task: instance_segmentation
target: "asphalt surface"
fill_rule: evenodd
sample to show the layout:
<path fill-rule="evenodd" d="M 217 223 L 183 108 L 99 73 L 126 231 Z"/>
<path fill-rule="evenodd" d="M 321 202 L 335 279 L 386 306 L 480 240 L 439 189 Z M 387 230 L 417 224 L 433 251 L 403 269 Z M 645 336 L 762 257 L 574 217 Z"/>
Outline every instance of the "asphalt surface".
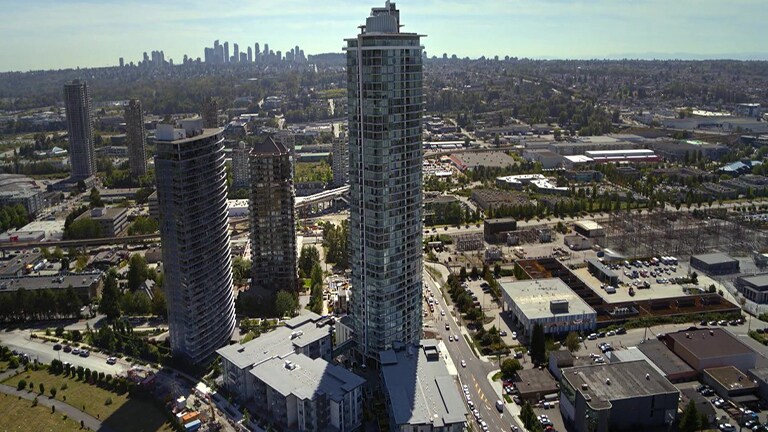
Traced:
<path fill-rule="evenodd" d="M 49 363 L 56 358 L 64 362 L 68 362 L 75 366 L 82 366 L 91 370 L 114 375 L 124 374 L 129 369 L 129 365 L 119 361 L 114 365 L 110 365 L 106 363 L 107 356 L 100 353 L 91 352 L 90 356 L 85 358 L 70 353 L 66 353 L 62 350 L 57 351 L 53 350 L 53 343 L 48 342 L 44 343 L 34 339 L 30 339 L 28 331 L 23 330 L 0 333 L 0 342 L 12 350 L 16 350 L 28 354 L 31 360 L 36 360 L 42 363 Z"/>
<path fill-rule="evenodd" d="M 468 386 L 471 398 L 480 414 L 482 419 L 487 423 L 490 431 L 509 431 L 511 425 L 515 423 L 510 412 L 506 408 L 504 414 L 499 413 L 495 406 L 498 396 L 487 378 L 489 374 L 499 369 L 496 364 L 479 359 L 474 353 L 463 336 L 451 312 L 453 308 L 447 305 L 438 286 L 430 276 L 425 273 L 425 282 L 432 291 L 438 302 L 434 315 L 434 329 L 428 327 L 427 329 L 435 331 L 442 339 L 448 350 L 449 355 L 456 367 L 460 383 Z M 467 421 L 475 424 L 475 430 L 479 429 L 474 417 L 471 413 Z M 459 341 L 449 342 L 449 335 L 459 335 Z M 466 367 L 462 368 L 460 364 L 463 359 L 466 363 Z M 440 314 L 441 308 L 446 312 L 445 317 Z M 450 330 L 445 330 L 445 323 L 448 323 Z M 521 425 L 516 425 L 522 429 Z"/>

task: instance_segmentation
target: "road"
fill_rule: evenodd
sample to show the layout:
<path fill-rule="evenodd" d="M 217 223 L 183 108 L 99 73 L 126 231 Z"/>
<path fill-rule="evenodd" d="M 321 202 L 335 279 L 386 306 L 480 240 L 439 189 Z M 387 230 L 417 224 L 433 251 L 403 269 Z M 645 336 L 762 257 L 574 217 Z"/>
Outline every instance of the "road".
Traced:
<path fill-rule="evenodd" d="M 114 365 L 107 365 L 106 360 L 107 356 L 99 353 L 93 353 L 88 357 L 84 358 L 70 353 L 66 353 L 62 350 L 54 352 L 52 343 L 44 343 L 38 340 L 29 338 L 30 333 L 26 330 L 15 330 L 6 332 L 0 333 L 0 342 L 12 350 L 16 350 L 28 354 L 32 360 L 36 360 L 43 363 L 49 363 L 55 359 L 59 359 L 63 362 L 68 362 L 75 366 L 79 366 L 107 374 L 117 375 L 124 374 L 131 366 L 123 362 L 119 361 Z"/>
<path fill-rule="evenodd" d="M 495 402 L 498 398 L 494 389 L 487 379 L 488 374 L 498 369 L 498 366 L 490 362 L 486 362 L 476 357 L 469 346 L 451 312 L 453 308 L 448 306 L 436 282 L 425 272 L 424 280 L 433 293 L 438 302 L 434 315 L 434 330 L 442 339 L 448 350 L 449 355 L 456 367 L 460 383 L 468 386 L 472 400 L 483 418 L 486 422 L 490 431 L 506 431 L 510 429 L 512 415 L 507 411 L 502 416 L 495 407 Z M 459 341 L 449 342 L 449 335 L 459 335 Z M 466 363 L 466 367 L 462 368 L 460 364 L 463 359 Z M 441 316 L 440 309 L 446 312 L 446 316 Z M 469 422 L 474 422 L 474 416 L 470 415 Z M 444 329 L 447 322 L 449 326 L 449 330 Z M 523 429 L 519 423 L 517 426 Z"/>

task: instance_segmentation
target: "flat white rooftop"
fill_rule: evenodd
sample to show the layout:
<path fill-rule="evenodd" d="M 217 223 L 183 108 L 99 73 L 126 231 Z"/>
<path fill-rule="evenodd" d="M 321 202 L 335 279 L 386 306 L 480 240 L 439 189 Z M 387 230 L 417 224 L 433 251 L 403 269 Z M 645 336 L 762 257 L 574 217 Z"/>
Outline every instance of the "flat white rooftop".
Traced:
<path fill-rule="evenodd" d="M 594 309 L 572 290 L 559 278 L 544 279 L 529 280 L 501 283 L 502 290 L 507 294 L 528 319 L 538 319 L 566 315 L 595 315 Z M 550 302 L 557 300 L 564 300 L 568 302 L 568 312 L 555 314 L 551 311 Z"/>

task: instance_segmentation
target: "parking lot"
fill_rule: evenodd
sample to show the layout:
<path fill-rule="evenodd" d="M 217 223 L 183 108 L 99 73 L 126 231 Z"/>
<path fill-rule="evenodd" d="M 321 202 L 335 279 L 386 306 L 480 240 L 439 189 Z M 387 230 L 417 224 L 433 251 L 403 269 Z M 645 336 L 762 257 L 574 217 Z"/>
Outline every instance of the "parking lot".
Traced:
<path fill-rule="evenodd" d="M 639 262 L 627 263 L 605 264 L 619 276 L 619 284 L 614 287 L 616 292 L 611 292 L 610 288 L 596 277 L 586 268 L 577 269 L 573 272 L 581 279 L 594 291 L 608 303 L 670 298 L 685 295 L 684 286 L 707 287 L 712 284 L 719 285 L 714 281 L 697 271 L 698 280 L 696 284 L 680 284 L 680 281 L 689 278 L 689 268 L 687 264 L 672 265 L 659 263 L 655 264 L 646 261 L 647 265 Z"/>

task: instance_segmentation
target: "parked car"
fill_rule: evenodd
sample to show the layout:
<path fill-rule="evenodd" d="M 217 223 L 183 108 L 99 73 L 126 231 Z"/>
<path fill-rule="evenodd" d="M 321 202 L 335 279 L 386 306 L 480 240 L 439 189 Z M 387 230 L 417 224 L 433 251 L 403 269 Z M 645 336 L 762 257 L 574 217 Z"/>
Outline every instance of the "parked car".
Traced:
<path fill-rule="evenodd" d="M 62 350 L 62 345 L 57 343 L 58 344 L 53 345 L 53 350 L 58 351 L 58 350 Z"/>
<path fill-rule="evenodd" d="M 108 363 L 106 364 L 112 365 L 116 364 L 116 358 L 114 357 L 108 357 L 106 361 Z"/>
<path fill-rule="evenodd" d="M 70 345 L 66 345 L 65 347 L 64 345 L 63 351 L 66 353 L 68 353 L 72 351 L 72 347 Z"/>

